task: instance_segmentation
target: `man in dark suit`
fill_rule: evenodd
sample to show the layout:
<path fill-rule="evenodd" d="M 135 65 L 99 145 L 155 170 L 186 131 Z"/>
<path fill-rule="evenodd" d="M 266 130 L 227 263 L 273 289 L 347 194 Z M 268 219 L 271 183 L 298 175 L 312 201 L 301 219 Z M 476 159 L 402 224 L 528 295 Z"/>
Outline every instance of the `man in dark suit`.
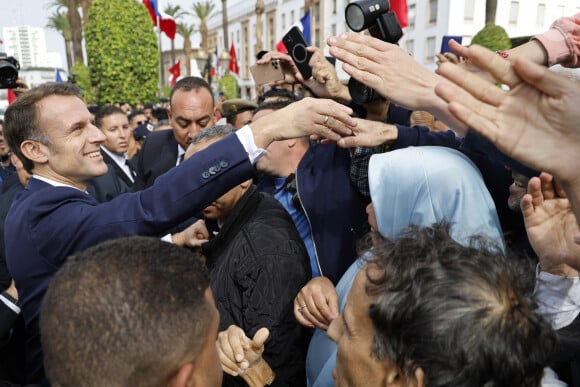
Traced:
<path fill-rule="evenodd" d="M 274 140 L 316 134 L 337 141 L 341 135 L 350 135 L 356 123 L 350 116 L 352 110 L 329 100 L 308 100 L 271 114 L 265 118 L 241 129 L 194 155 L 180 166 L 167 172 L 150 188 L 136 193 L 120 195 L 108 202 L 100 204 L 86 192 L 88 181 L 107 172 L 99 147 L 105 140 L 103 133 L 91 123 L 90 114 L 81 96 L 81 89 L 71 83 L 48 83 L 26 92 L 10 105 L 6 112 L 5 130 L 7 142 L 32 176 L 28 184 L 15 200 L 6 218 L 5 241 L 8 268 L 15 281 L 26 326 L 27 383 L 45 382 L 38 322 L 39 311 L 43 296 L 52 277 L 70 255 L 103 241 L 129 235 L 143 235 L 158 236 L 202 209 L 234 186 L 254 176 L 253 163 L 264 153 L 264 149 Z"/>
<path fill-rule="evenodd" d="M 106 164 L 110 165 L 113 169 L 117 177 L 121 180 L 129 187 L 133 185 L 135 173 L 126 156 L 129 146 L 130 137 L 132 134 L 126 114 L 118 107 L 109 105 L 101 108 L 95 116 L 95 125 L 102 131 L 106 138 L 101 147 L 102 156 Z"/>
<path fill-rule="evenodd" d="M 156 178 L 183 161 L 183 156 L 193 136 L 202 130 L 215 124 L 215 110 L 213 94 L 208 83 L 200 77 L 186 77 L 176 83 L 170 94 L 170 105 L 168 111 L 168 116 L 172 129 L 151 133 L 145 140 L 139 152 L 132 161 L 135 168 L 136 176 L 133 187 L 134 191 L 142 190 L 152 185 Z"/>

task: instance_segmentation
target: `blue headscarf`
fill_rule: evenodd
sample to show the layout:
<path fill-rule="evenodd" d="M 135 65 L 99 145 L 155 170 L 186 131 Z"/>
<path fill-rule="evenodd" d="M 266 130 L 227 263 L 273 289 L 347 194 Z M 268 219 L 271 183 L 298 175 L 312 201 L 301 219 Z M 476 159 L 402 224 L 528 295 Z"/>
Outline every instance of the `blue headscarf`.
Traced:
<path fill-rule="evenodd" d="M 382 236 L 393 238 L 411 224 L 429 226 L 444 219 L 452 224 L 451 235 L 458 243 L 467 244 L 470 236 L 475 234 L 484 235 L 496 242 L 500 247 L 504 246 L 501 228 L 493 201 L 476 166 L 463 154 L 451 148 L 435 147 L 411 147 L 372 156 L 369 165 L 369 180 L 370 192 L 379 231 Z M 308 387 L 333 387 L 332 371 L 336 363 L 336 344 L 329 339 L 324 331 L 316 329 L 309 346 L 306 365 L 307 369 Z M 344 309 L 348 293 L 356 275 L 365 262 L 372 257 L 372 252 L 367 252 L 346 271 L 337 285 L 340 312 Z"/>

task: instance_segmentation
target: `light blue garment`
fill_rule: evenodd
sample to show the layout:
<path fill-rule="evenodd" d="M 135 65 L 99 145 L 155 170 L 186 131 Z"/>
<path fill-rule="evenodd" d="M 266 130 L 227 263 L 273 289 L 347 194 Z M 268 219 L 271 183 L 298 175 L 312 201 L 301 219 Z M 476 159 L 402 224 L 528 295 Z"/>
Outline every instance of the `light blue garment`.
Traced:
<path fill-rule="evenodd" d="M 485 235 L 504 247 L 500 224 L 493 201 L 476 166 L 463 154 L 450 148 L 434 147 L 411 147 L 382 154 L 372 156 L 369 165 L 369 181 L 371 197 L 379 230 L 382 235 L 388 237 L 395 237 L 410 224 L 429 226 L 436 222 L 446 220 L 452 223 L 451 236 L 460 243 L 465 244 L 471 235 L 478 234 Z M 308 387 L 333 387 L 332 371 L 336 363 L 336 346 L 326 335 L 324 331 L 316 329 L 309 346 L 306 365 L 307 369 Z M 348 293 L 356 275 L 370 255 L 366 253 L 347 270 L 337 285 L 340 312 L 343 311 Z"/>

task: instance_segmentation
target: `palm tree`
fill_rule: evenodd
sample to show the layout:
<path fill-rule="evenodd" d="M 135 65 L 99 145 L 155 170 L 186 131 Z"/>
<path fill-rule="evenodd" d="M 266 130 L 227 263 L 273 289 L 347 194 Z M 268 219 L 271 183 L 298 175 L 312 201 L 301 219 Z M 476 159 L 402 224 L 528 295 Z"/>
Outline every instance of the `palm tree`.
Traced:
<path fill-rule="evenodd" d="M 82 15 L 82 19 L 83 29 L 84 31 L 84 25 L 85 27 L 88 20 L 88 11 L 92 3 L 92 0 L 81 0 Z"/>
<path fill-rule="evenodd" d="M 60 33 L 63 37 L 65 41 L 65 50 L 66 54 L 67 66 L 69 69 L 73 66 L 72 59 L 72 52 L 71 47 L 72 39 L 68 17 L 64 11 L 57 10 L 52 13 L 49 17 L 46 27 L 50 28 Z"/>
<path fill-rule="evenodd" d="M 187 12 L 183 10 L 180 6 L 181 5 L 173 5 L 170 3 L 168 3 L 164 10 L 165 14 L 171 15 L 177 24 L 180 18 L 181 19 L 182 16 L 187 15 Z M 174 40 L 171 40 L 171 58 L 172 64 L 176 62 L 175 57 L 175 53 Z"/>
<path fill-rule="evenodd" d="M 82 37 L 83 35 L 81 18 L 77 8 L 80 6 L 80 0 L 55 0 L 46 7 L 51 8 L 56 8 L 57 11 L 61 11 L 62 9 L 66 9 L 66 14 L 68 18 L 70 28 L 71 36 L 73 59 L 73 63 L 84 63 L 84 56 L 82 46 Z"/>
<path fill-rule="evenodd" d="M 183 23 L 178 23 L 177 26 L 176 32 L 183 37 L 184 43 L 184 47 L 183 47 L 186 57 L 186 75 L 191 77 L 191 58 L 192 54 L 191 39 L 191 35 L 196 32 L 195 28 L 193 24 Z"/>
<path fill-rule="evenodd" d="M 226 53 L 229 48 L 228 24 L 227 9 L 227 0 L 222 0 L 222 25 L 224 37 L 224 45 Z"/>
<path fill-rule="evenodd" d="M 495 24 L 496 13 L 497 7 L 497 0 L 486 0 L 486 11 L 485 22 L 486 26 L 489 23 L 493 23 Z"/>
<path fill-rule="evenodd" d="M 202 42 L 202 49 L 208 54 L 208 32 L 206 23 L 209 18 L 213 16 L 215 5 L 211 0 L 205 0 L 203 1 L 198 1 L 193 4 L 193 11 L 200 21 L 200 30 Z"/>

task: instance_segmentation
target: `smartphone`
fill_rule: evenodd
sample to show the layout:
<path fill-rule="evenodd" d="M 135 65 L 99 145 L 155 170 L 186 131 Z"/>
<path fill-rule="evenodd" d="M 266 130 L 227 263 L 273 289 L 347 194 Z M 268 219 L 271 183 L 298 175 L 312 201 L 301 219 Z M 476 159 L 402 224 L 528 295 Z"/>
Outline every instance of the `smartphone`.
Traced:
<path fill-rule="evenodd" d="M 305 81 L 306 80 L 312 77 L 312 70 L 309 64 L 309 62 L 313 54 L 305 49 L 309 46 L 308 45 L 301 31 L 297 26 L 293 26 L 283 38 L 283 42 L 289 54 L 292 58 Z"/>
<path fill-rule="evenodd" d="M 462 36 L 461 36 L 444 35 L 442 39 L 441 50 L 442 55 L 444 53 L 449 52 L 453 53 L 451 49 L 449 47 L 449 41 L 452 39 L 459 43 L 460 45 L 462 42 Z"/>
<path fill-rule="evenodd" d="M 283 80 L 285 76 L 283 72 L 282 67 L 278 60 L 273 61 L 268 63 L 262 64 L 256 64 L 250 67 L 250 71 L 254 80 L 256 85 L 261 85 L 266 84 L 277 81 Z"/>

